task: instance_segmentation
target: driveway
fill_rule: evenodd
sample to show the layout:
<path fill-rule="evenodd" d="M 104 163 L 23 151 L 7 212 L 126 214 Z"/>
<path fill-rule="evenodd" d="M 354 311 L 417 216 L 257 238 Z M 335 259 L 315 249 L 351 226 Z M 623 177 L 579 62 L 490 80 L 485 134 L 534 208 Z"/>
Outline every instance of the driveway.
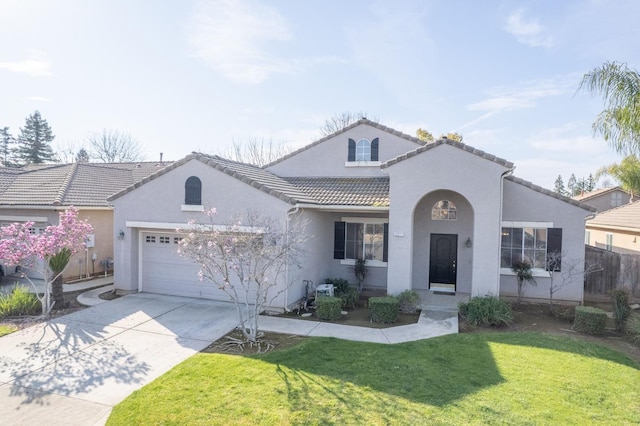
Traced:
<path fill-rule="evenodd" d="M 0 424 L 15 425 L 31 424 L 64 425 L 87 425 L 104 424 L 112 408 L 135 390 L 150 382 L 230 331 L 237 323 L 235 310 L 230 303 L 148 294 L 133 294 L 56 319 L 0 338 Z"/>

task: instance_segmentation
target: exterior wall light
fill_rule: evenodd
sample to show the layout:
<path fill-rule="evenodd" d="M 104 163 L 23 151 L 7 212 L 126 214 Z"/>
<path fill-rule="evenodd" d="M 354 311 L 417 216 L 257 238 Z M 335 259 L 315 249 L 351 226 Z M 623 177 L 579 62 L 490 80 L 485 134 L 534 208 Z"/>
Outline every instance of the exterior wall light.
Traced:
<path fill-rule="evenodd" d="M 468 248 L 472 247 L 472 241 L 469 236 L 463 245 L 466 245 L 464 246 Z"/>
<path fill-rule="evenodd" d="M 123 240 L 125 236 L 125 234 L 123 230 L 120 230 L 120 231 L 117 237 L 119 240 Z"/>

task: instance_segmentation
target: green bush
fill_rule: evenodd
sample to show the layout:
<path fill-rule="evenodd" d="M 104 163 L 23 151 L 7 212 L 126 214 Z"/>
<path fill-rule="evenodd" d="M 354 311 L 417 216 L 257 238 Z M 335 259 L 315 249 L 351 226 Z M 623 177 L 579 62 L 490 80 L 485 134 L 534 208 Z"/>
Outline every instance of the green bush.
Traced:
<path fill-rule="evenodd" d="M 357 289 L 352 287 L 349 287 L 346 292 L 337 295 L 342 301 L 342 309 L 355 309 L 359 301 L 359 295 Z"/>
<path fill-rule="evenodd" d="M 631 309 L 629 305 L 629 292 L 625 289 L 619 289 L 615 290 L 612 290 L 610 294 L 613 304 L 613 317 L 615 321 L 616 326 L 616 330 L 623 332 L 625 328 L 625 325 L 631 313 Z"/>
<path fill-rule="evenodd" d="M 571 323 L 573 323 L 575 319 L 575 306 L 562 306 L 554 308 L 553 314 L 560 320 Z"/>
<path fill-rule="evenodd" d="M 484 296 L 480 297 L 473 297 L 468 303 L 459 303 L 459 312 L 461 317 L 470 324 L 486 326 L 502 326 L 510 324 L 513 320 L 513 314 L 510 305 L 506 301 L 502 300 L 495 296 Z"/>
<path fill-rule="evenodd" d="M 414 313 L 417 311 L 421 301 L 418 293 L 414 290 L 406 290 L 401 292 L 397 297 L 399 304 L 399 311 L 403 313 Z"/>
<path fill-rule="evenodd" d="M 371 321 L 377 323 L 393 323 L 397 321 L 399 306 L 399 302 L 397 298 L 392 296 L 387 296 L 385 297 L 371 297 L 368 302 Z"/>
<path fill-rule="evenodd" d="M 326 320 L 335 320 L 341 317 L 341 310 L 342 300 L 338 297 L 320 296 L 316 301 L 316 314 L 319 319 Z"/>
<path fill-rule="evenodd" d="M 630 337 L 632 341 L 636 344 L 640 344 L 640 313 L 632 313 L 629 317 L 626 330 Z"/>
<path fill-rule="evenodd" d="M 607 316 L 605 311 L 597 308 L 584 306 L 577 306 L 575 312 L 574 330 L 576 331 L 594 335 L 604 334 Z"/>
<path fill-rule="evenodd" d="M 334 286 L 334 295 L 337 296 L 344 294 L 348 291 L 350 287 L 348 282 L 346 279 L 334 278 L 327 278 L 325 281 L 326 284 L 333 284 Z"/>
<path fill-rule="evenodd" d="M 41 312 L 41 305 L 35 294 L 30 293 L 23 287 L 17 286 L 8 294 L 4 295 L 0 295 L 0 318 L 11 316 L 36 315 Z"/>

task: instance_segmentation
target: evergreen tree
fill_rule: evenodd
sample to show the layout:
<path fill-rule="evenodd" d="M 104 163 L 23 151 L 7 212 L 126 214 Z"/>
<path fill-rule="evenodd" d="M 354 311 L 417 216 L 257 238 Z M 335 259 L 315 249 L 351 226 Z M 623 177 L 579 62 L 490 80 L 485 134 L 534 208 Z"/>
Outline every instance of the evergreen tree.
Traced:
<path fill-rule="evenodd" d="M 555 192 L 561 195 L 566 195 L 566 191 L 564 185 L 563 180 L 561 175 L 558 175 L 557 179 L 555 180 L 554 191 Z"/>
<path fill-rule="evenodd" d="M 20 129 L 20 134 L 18 138 L 18 146 L 16 152 L 16 157 L 21 164 L 37 164 L 49 161 L 54 161 L 55 157 L 53 150 L 50 144 L 55 137 L 51 129 L 46 120 L 42 118 L 39 111 L 35 111 L 33 114 L 26 118 L 25 126 Z"/>
<path fill-rule="evenodd" d="M 75 159 L 77 163 L 85 163 L 89 162 L 90 157 L 88 152 L 84 148 L 80 148 L 80 149 L 77 153 Z"/>
<path fill-rule="evenodd" d="M 16 166 L 16 165 L 13 159 L 14 156 L 13 151 L 13 146 L 15 143 L 15 138 L 11 135 L 9 131 L 9 127 L 5 127 L 0 130 L 0 150 L 1 164 L 6 167 L 12 167 Z"/>
<path fill-rule="evenodd" d="M 596 187 L 596 181 L 592 173 L 590 173 L 588 178 L 586 188 L 587 192 L 589 192 L 593 191 Z"/>
<path fill-rule="evenodd" d="M 570 196 L 574 196 L 577 184 L 577 180 L 574 174 L 572 173 L 567 183 L 567 191 L 569 195 Z"/>

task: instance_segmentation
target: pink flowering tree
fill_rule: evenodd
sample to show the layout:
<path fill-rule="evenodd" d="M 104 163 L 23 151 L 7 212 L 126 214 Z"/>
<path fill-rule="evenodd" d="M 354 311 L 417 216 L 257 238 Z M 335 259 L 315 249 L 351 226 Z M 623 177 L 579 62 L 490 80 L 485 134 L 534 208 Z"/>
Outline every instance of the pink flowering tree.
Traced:
<path fill-rule="evenodd" d="M 244 339 L 242 343 L 259 344 L 258 318 L 260 314 L 291 286 L 291 272 L 294 267 L 298 266 L 302 256 L 305 237 L 303 221 L 298 217 L 290 218 L 284 223 L 266 217 L 257 212 L 249 212 L 241 217 L 232 221 L 231 225 L 215 225 L 216 209 L 205 210 L 206 223 L 190 222 L 188 229 L 179 229 L 185 236 L 179 244 L 179 252 L 182 256 L 195 262 L 200 267 L 199 276 L 201 281 L 209 281 L 227 294 L 235 305 Z"/>
<path fill-rule="evenodd" d="M 23 270 L 40 272 L 44 277 L 45 288 L 43 293 L 39 294 L 37 287 L 26 274 L 24 274 L 36 291 L 35 292 L 42 305 L 42 316 L 48 316 L 54 304 L 52 300 L 52 283 L 61 277 L 68 264 L 69 257 L 85 247 L 87 235 L 92 232 L 92 227 L 84 220 L 78 220 L 78 210 L 71 206 L 68 210 L 60 213 L 59 224 L 46 227 L 42 233 L 36 234 L 32 232 L 34 226 L 33 222 L 14 223 L 0 228 L 0 258 L 11 264 L 20 265 Z M 67 258 L 66 265 L 60 266 L 60 257 Z M 58 265 L 53 273 L 49 263 Z"/>

